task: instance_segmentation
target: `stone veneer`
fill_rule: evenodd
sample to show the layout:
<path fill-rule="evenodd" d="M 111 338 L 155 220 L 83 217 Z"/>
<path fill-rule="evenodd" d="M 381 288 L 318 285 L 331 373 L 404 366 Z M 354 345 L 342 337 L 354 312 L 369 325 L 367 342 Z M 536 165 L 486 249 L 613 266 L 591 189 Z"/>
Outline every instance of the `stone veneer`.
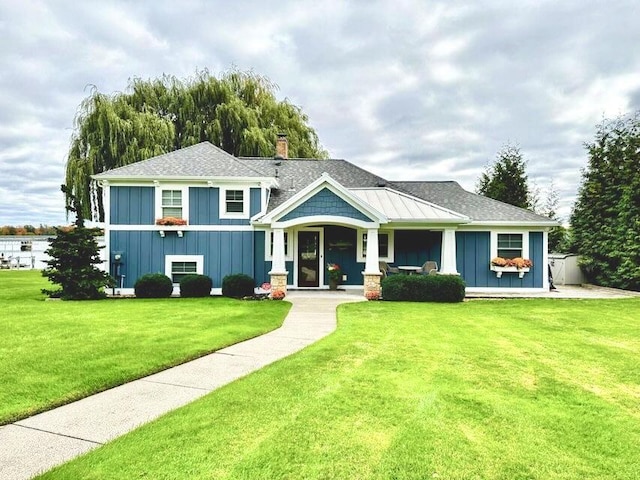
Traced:
<path fill-rule="evenodd" d="M 374 293 L 381 294 L 381 287 L 380 285 L 382 273 L 377 273 L 371 274 L 363 273 L 364 279 L 364 294 L 366 297 L 367 293 Z"/>
<path fill-rule="evenodd" d="M 287 289 L 287 273 L 270 273 L 271 292 L 278 291 L 283 291 L 286 295 Z"/>

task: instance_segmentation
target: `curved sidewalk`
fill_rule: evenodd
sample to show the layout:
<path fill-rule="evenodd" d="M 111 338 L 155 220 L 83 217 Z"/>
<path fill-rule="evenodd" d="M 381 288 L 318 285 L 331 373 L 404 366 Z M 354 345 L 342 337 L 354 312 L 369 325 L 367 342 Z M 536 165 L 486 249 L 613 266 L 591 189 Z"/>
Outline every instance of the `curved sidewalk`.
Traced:
<path fill-rule="evenodd" d="M 17 480 L 28 479 L 55 466 L 78 456 L 161 416 L 166 413 L 189 403 L 220 387 L 300 350 L 333 332 L 336 327 L 336 307 L 341 303 L 365 300 L 361 295 L 338 292 L 319 293 L 292 292 L 286 297 L 293 305 L 281 328 L 266 334 L 231 346 L 195 360 L 5 426 L 0 427 L 0 477 L 4 480 Z"/>

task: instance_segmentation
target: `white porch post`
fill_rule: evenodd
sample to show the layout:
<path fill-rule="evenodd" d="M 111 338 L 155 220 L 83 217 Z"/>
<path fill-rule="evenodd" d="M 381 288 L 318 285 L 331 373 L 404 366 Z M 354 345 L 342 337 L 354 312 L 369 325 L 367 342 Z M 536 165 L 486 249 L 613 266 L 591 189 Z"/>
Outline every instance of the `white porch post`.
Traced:
<path fill-rule="evenodd" d="M 441 258 L 441 267 L 439 273 L 443 274 L 458 275 L 456 264 L 456 242 L 455 229 L 447 228 L 443 232 Z"/>
<path fill-rule="evenodd" d="M 380 273 L 379 260 L 379 254 L 378 229 L 368 229 L 367 234 L 366 260 L 365 269 L 365 274 L 375 274 Z"/>
<path fill-rule="evenodd" d="M 380 284 L 382 273 L 380 272 L 379 261 L 379 253 L 378 230 L 377 228 L 375 229 L 368 229 L 367 234 L 366 260 L 365 267 L 365 271 L 363 272 L 364 280 L 364 294 L 367 299 L 375 299 L 379 298 L 381 290 Z"/>
<path fill-rule="evenodd" d="M 272 266 L 271 271 L 269 272 L 271 283 L 271 292 L 280 291 L 286 293 L 288 271 L 286 271 L 285 258 L 284 231 L 282 228 L 275 228 L 273 231 L 273 243 Z"/>
<path fill-rule="evenodd" d="M 286 273 L 285 260 L 284 235 L 284 230 L 280 228 L 273 229 L 273 245 L 272 264 L 272 268 L 270 273 Z"/>

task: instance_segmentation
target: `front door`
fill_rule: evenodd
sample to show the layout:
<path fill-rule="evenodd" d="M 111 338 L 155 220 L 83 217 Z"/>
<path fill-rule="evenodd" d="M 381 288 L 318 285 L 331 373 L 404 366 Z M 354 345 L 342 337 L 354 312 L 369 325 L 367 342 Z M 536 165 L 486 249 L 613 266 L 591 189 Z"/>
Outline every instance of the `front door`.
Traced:
<path fill-rule="evenodd" d="M 303 287 L 319 287 L 320 273 L 320 231 L 298 231 L 298 286 Z"/>

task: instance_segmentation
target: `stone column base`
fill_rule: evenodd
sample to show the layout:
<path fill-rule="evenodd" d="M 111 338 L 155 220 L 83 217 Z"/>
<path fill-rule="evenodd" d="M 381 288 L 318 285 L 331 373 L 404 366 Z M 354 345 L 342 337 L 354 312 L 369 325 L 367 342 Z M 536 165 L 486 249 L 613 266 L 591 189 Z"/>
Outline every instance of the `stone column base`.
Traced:
<path fill-rule="evenodd" d="M 287 279 L 288 273 L 287 272 L 283 273 L 270 273 L 271 292 L 280 291 L 286 294 L 287 292 Z"/>
<path fill-rule="evenodd" d="M 369 298 L 376 295 L 380 296 L 381 292 L 381 288 L 380 284 L 382 275 L 382 273 L 373 273 L 371 274 L 363 272 L 364 280 L 364 297 Z"/>

